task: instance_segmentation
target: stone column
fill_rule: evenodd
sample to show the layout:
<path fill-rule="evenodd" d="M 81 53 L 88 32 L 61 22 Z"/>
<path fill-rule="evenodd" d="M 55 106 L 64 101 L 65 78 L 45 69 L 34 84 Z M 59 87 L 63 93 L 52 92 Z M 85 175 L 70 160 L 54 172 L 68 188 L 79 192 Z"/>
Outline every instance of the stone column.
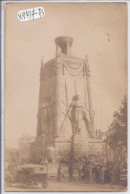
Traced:
<path fill-rule="evenodd" d="M 37 121 L 37 136 L 39 136 L 40 128 L 39 117 L 40 119 L 40 108 L 42 101 L 42 83 L 43 77 L 44 63 L 43 58 L 42 56 L 41 63 L 40 76 L 40 82 L 39 95 L 39 104 L 38 108 Z"/>
<path fill-rule="evenodd" d="M 60 132 L 61 122 L 60 123 L 61 118 L 61 114 L 60 101 L 60 94 L 61 96 L 60 92 L 61 88 L 60 86 L 61 78 L 61 68 L 62 62 L 60 57 L 58 57 L 56 58 L 55 71 L 55 78 L 56 76 L 55 85 L 56 83 L 55 88 L 56 92 L 55 96 L 56 108 L 56 113 L 55 118 L 56 116 L 55 121 L 55 135 L 56 137 L 60 136 Z"/>

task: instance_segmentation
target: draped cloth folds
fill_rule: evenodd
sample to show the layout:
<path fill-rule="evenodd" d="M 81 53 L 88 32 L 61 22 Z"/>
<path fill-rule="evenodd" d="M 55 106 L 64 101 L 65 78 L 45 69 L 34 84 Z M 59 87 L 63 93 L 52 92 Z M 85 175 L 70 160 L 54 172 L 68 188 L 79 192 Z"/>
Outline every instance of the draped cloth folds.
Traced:
<path fill-rule="evenodd" d="M 69 63 L 64 62 L 63 65 L 63 72 L 61 84 L 61 94 L 62 92 L 61 98 L 62 110 L 61 114 L 63 115 L 61 122 L 61 127 L 60 132 L 62 136 L 64 131 L 64 135 L 71 135 L 73 132 L 72 125 L 72 121 L 69 117 L 70 114 L 67 114 L 69 107 L 70 107 L 73 100 L 72 100 L 75 95 L 79 95 L 83 106 L 83 109 L 89 110 L 89 109 L 88 91 L 86 77 L 87 75 L 85 71 L 84 63 L 82 62 L 77 64 L 71 63 L 67 64 Z M 82 127 L 81 131 L 82 131 L 83 136 L 87 136 L 89 132 L 87 128 L 87 126 L 85 122 L 83 121 Z M 90 120 L 89 118 L 88 120 Z"/>
<path fill-rule="evenodd" d="M 83 63 L 79 64 L 75 64 L 71 63 L 72 64 L 67 64 L 65 61 L 63 65 L 64 67 L 64 68 L 68 74 L 70 74 L 72 76 L 76 76 L 83 75 L 83 68 L 84 64 Z"/>

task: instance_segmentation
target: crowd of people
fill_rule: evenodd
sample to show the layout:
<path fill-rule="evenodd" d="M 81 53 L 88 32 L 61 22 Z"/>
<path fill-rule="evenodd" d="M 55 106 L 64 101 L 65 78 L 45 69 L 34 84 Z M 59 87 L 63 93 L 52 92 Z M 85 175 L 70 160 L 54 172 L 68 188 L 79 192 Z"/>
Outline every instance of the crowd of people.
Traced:
<path fill-rule="evenodd" d="M 127 166 L 126 162 L 122 161 L 108 162 L 104 163 L 88 162 L 81 163 L 83 162 L 80 161 L 76 163 L 64 164 L 60 164 L 58 168 L 57 179 L 57 181 L 61 182 L 63 178 L 65 178 L 66 175 L 64 173 L 64 165 L 68 168 L 68 173 L 69 181 L 71 182 L 76 180 L 74 179 L 78 179 L 80 181 L 86 181 L 86 183 L 90 183 L 107 184 L 118 184 L 127 185 Z"/>

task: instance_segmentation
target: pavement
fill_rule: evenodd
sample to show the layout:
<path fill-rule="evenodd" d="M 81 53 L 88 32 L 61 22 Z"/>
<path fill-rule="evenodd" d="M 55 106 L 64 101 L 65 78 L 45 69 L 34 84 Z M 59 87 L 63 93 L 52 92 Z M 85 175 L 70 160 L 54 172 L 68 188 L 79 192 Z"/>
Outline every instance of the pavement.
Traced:
<path fill-rule="evenodd" d="M 58 182 L 55 180 L 49 180 L 48 183 L 48 187 L 46 188 L 42 188 L 41 185 L 36 187 L 37 186 L 30 188 L 24 188 L 17 185 L 13 186 L 13 184 L 11 187 L 7 187 L 6 186 L 5 191 L 45 191 L 52 191 L 56 192 L 63 191 L 94 191 L 92 192 L 101 191 L 119 191 L 126 191 L 127 189 L 126 187 L 118 185 L 106 184 L 102 184 L 88 183 L 84 181 L 81 181 L 69 182 L 69 180 L 63 180 L 62 182 Z"/>

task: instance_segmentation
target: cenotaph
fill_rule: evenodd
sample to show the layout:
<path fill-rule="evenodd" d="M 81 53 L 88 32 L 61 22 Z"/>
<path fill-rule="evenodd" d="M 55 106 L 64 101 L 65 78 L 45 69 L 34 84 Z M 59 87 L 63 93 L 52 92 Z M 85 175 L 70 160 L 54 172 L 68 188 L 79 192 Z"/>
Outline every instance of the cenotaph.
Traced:
<path fill-rule="evenodd" d="M 73 41 L 72 37 L 66 37 L 62 36 L 55 39 L 56 47 L 56 57 L 45 63 L 42 58 L 41 62 L 40 79 L 39 100 L 39 104 L 37 118 L 37 133 L 36 142 L 38 153 L 49 161 L 57 160 L 61 153 L 65 152 L 70 149 L 73 141 L 74 149 L 76 150 L 78 149 L 81 153 L 90 151 L 88 145 L 90 140 L 94 139 L 95 134 L 94 119 L 94 113 L 92 99 L 90 80 L 90 71 L 87 56 L 85 59 L 81 59 L 72 55 L 71 49 Z"/>

